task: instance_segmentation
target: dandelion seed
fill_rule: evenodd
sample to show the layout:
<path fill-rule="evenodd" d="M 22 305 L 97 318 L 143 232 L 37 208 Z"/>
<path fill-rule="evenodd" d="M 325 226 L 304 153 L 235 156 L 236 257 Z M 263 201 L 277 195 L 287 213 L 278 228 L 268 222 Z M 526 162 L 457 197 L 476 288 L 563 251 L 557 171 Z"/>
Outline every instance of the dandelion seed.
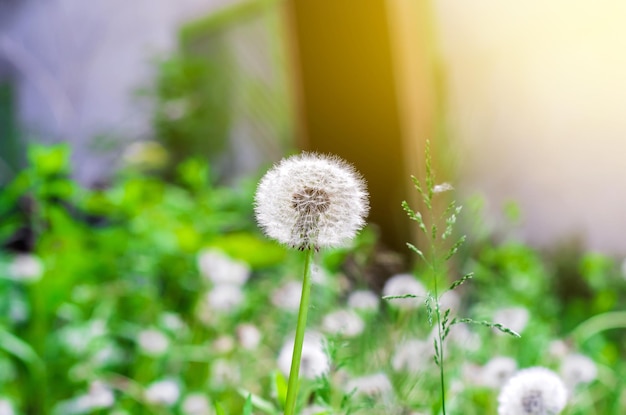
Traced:
<path fill-rule="evenodd" d="M 581 354 L 569 354 L 563 360 L 560 369 L 560 373 L 568 388 L 571 392 L 577 385 L 591 382 L 597 378 L 597 366 L 593 360 L 586 356 Z"/>
<path fill-rule="evenodd" d="M 302 350 L 302 356 L 300 364 L 300 373 L 303 378 L 314 379 L 328 372 L 330 368 L 330 363 L 327 355 L 324 349 L 323 340 L 323 336 L 316 332 L 310 331 L 305 334 Z M 292 354 L 294 346 L 294 339 L 289 339 L 283 346 L 279 354 L 277 363 L 280 370 L 285 376 L 289 376 L 291 363 Z"/>
<path fill-rule="evenodd" d="M 558 415 L 564 408 L 567 402 L 567 392 L 565 386 L 562 381 L 555 373 L 548 369 L 541 367 L 532 367 L 519 372 L 510 379 L 502 389 L 498 398 L 498 415 Z"/>
<path fill-rule="evenodd" d="M 257 221 L 267 235 L 283 244 L 302 250 L 313 248 L 344 246 L 365 224 L 365 218 L 369 210 L 368 197 L 364 181 L 351 165 L 336 157 L 310 153 L 304 153 L 283 160 L 268 171 L 260 181 L 255 198 L 255 209 Z"/>
<path fill-rule="evenodd" d="M 383 296 L 400 296 L 408 294 L 416 296 L 418 298 L 412 298 L 392 299 L 388 301 L 389 306 L 405 309 L 410 309 L 417 308 L 422 305 L 427 294 L 426 290 L 422 283 L 417 280 L 412 274 L 396 274 L 389 279 L 385 284 L 383 288 Z"/>

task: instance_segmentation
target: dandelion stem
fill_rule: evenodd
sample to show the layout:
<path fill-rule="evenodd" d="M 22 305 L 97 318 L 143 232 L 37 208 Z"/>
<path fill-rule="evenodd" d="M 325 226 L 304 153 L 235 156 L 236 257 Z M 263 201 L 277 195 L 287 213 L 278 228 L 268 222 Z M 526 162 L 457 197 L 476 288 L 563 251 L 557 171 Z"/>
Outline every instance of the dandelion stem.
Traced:
<path fill-rule="evenodd" d="M 314 249 L 310 248 L 305 251 L 305 257 L 304 272 L 300 305 L 298 316 L 295 339 L 287 391 L 285 407 L 285 415 L 291 415 L 295 414 L 295 408 L 298 385 L 298 380 L 305 330 L 310 299 L 311 283 L 311 264 L 314 252 Z"/>

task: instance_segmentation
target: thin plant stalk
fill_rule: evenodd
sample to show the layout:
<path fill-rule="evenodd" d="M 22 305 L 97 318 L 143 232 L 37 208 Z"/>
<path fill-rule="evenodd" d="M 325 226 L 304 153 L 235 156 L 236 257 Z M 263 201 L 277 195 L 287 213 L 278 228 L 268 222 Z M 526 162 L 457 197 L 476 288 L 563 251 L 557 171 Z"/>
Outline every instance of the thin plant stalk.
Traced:
<path fill-rule="evenodd" d="M 437 280 L 438 280 L 437 258 L 433 258 L 432 267 L 434 282 L 435 309 L 437 320 L 437 328 L 439 348 L 439 359 L 438 364 L 440 371 L 441 402 L 443 415 L 446 415 L 445 398 L 445 383 L 444 360 L 444 352 L 442 330 L 441 314 Z M 431 244 L 431 252 L 436 253 L 434 244 Z"/>
<path fill-rule="evenodd" d="M 311 283 L 311 264 L 314 252 L 312 248 L 305 249 L 305 259 L 303 281 L 301 297 L 297 323 L 295 339 L 287 391 L 285 406 L 285 415 L 295 415 L 295 410 L 296 400 L 298 389 L 299 372 L 304 338 L 308 311 L 310 301 Z"/>

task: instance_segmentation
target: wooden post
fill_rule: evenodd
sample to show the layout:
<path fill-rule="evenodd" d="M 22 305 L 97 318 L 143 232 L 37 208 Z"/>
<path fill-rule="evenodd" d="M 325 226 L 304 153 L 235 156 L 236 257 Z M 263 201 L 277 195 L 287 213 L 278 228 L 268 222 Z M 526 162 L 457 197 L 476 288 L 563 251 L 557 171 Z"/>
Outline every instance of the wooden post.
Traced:
<path fill-rule="evenodd" d="M 369 220 L 381 226 L 383 243 L 399 252 L 406 252 L 405 242 L 416 239 L 416 232 L 399 205 L 404 199 L 419 208 L 417 195 L 411 184 L 410 175 L 423 176 L 424 142 L 432 136 L 433 94 L 431 41 L 428 2 L 421 0 L 288 0 L 286 6 L 299 114 L 299 137 L 302 148 L 336 154 L 353 163 L 367 179 L 372 208 Z"/>

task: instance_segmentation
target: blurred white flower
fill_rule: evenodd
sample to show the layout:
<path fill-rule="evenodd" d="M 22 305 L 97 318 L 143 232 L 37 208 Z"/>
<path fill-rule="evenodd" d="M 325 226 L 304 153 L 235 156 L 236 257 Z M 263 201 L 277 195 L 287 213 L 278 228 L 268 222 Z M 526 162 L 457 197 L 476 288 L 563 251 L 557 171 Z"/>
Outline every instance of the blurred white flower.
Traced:
<path fill-rule="evenodd" d="M 178 120 L 184 116 L 187 111 L 187 100 L 180 98 L 167 101 L 162 104 L 162 113 L 168 120 L 173 121 Z"/>
<path fill-rule="evenodd" d="M 95 381 L 91 383 L 88 394 L 87 393 L 86 397 L 88 404 L 90 410 L 97 409 L 108 408 L 114 405 L 115 401 L 115 397 L 113 392 L 111 388 L 104 383 L 100 381 Z"/>
<path fill-rule="evenodd" d="M 564 408 L 567 402 L 567 392 L 565 386 L 562 381 L 555 373 L 548 369 L 541 367 L 533 367 L 520 371 L 510 379 L 501 390 L 498 399 L 498 415 L 558 415 Z"/>
<path fill-rule="evenodd" d="M 440 193 L 452 190 L 454 190 L 454 187 L 449 183 L 445 182 L 445 183 L 438 184 L 433 187 L 433 193 Z"/>
<path fill-rule="evenodd" d="M 427 292 L 423 284 L 416 279 L 414 275 L 410 274 L 396 274 L 387 280 L 383 288 L 383 296 L 402 296 L 406 294 L 414 295 L 418 298 L 391 299 L 387 301 L 390 306 L 405 309 L 410 309 L 417 308 L 423 304 L 426 298 Z"/>
<path fill-rule="evenodd" d="M 12 404 L 9 400 L 5 399 L 0 399 L 0 415 L 15 415 L 15 412 Z"/>
<path fill-rule="evenodd" d="M 373 292 L 369 290 L 356 290 L 349 295 L 347 301 L 348 307 L 358 310 L 367 311 L 375 311 L 378 309 L 380 300 L 378 295 Z"/>
<path fill-rule="evenodd" d="M 366 376 L 357 377 L 350 380 L 347 383 L 344 390 L 348 393 L 355 391 L 356 395 L 375 397 L 387 402 L 393 395 L 393 387 L 387 375 L 382 372 Z"/>
<path fill-rule="evenodd" d="M 213 415 L 214 413 L 211 403 L 208 398 L 204 394 L 200 393 L 191 393 L 186 396 L 183 400 L 181 405 L 182 415 Z"/>
<path fill-rule="evenodd" d="M 337 335 L 341 335 L 347 337 L 355 337 L 362 333 L 365 327 L 365 324 L 361 318 L 354 311 L 348 310 L 338 310 L 326 315 L 323 319 L 322 326 L 324 331 L 330 334 Z"/>
<path fill-rule="evenodd" d="M 301 410 L 300 415 L 331 415 L 332 413 L 331 409 L 318 405 L 312 405 L 306 407 Z"/>
<path fill-rule="evenodd" d="M 186 328 L 186 324 L 177 313 L 171 312 L 165 312 L 161 314 L 160 319 L 162 324 L 165 329 L 171 332 L 179 332 Z"/>
<path fill-rule="evenodd" d="M 245 262 L 237 260 L 231 258 L 221 251 L 216 249 L 204 249 L 198 254 L 197 261 L 201 275 L 216 285 L 229 284 L 241 286 L 246 283 L 249 278 L 251 271 L 249 266 Z"/>
<path fill-rule="evenodd" d="M 178 400 L 180 396 L 180 387 L 176 381 L 170 379 L 166 379 L 154 382 L 147 387 L 143 395 L 148 403 L 167 406 L 173 406 Z"/>
<path fill-rule="evenodd" d="M 271 301 L 274 306 L 287 311 L 298 311 L 300 303 L 302 288 L 302 282 L 298 281 L 289 281 L 276 290 L 272 295 Z"/>
<path fill-rule="evenodd" d="M 368 197 L 364 181 L 352 166 L 337 157 L 310 153 L 303 153 L 284 159 L 270 169 L 261 180 L 258 186 L 255 198 L 255 211 L 258 224 L 268 236 L 288 246 L 301 249 L 344 246 L 365 224 L 365 218 L 369 210 Z"/>
<path fill-rule="evenodd" d="M 501 308 L 495 311 L 494 316 L 494 322 L 499 323 L 508 328 L 520 334 L 523 332 L 529 320 L 530 316 L 529 311 L 523 307 L 507 307 L 505 308 Z M 495 329 L 493 330 L 499 334 L 505 334 L 500 331 Z"/>
<path fill-rule="evenodd" d="M 517 363 L 513 358 L 501 356 L 496 356 L 489 360 L 484 366 L 479 369 L 478 384 L 494 389 L 498 389 L 510 379 L 515 373 L 517 369 Z"/>
<path fill-rule="evenodd" d="M 236 385 L 241 382 L 241 369 L 237 363 L 224 358 L 218 358 L 213 361 L 211 368 L 211 381 L 214 386 L 222 387 L 225 385 Z"/>
<path fill-rule="evenodd" d="M 240 287 L 236 285 L 226 284 L 218 285 L 212 288 L 206 295 L 206 302 L 210 309 L 213 310 L 226 313 L 232 312 L 236 310 L 244 300 L 244 294 Z"/>
<path fill-rule="evenodd" d="M 16 280 L 28 283 L 36 282 L 40 280 L 44 271 L 44 267 L 42 261 L 37 256 L 30 254 L 19 254 L 14 257 L 8 268 L 8 272 L 11 277 Z"/>
<path fill-rule="evenodd" d="M 458 294 L 454 291 L 449 290 L 442 294 L 439 301 L 440 303 L 440 308 L 444 313 L 446 309 L 450 309 L 452 313 L 458 312 L 461 300 Z"/>
<path fill-rule="evenodd" d="M 424 340 L 416 339 L 411 339 L 400 342 L 395 348 L 391 363 L 393 369 L 397 372 L 405 371 L 413 373 L 416 373 L 423 370 L 426 364 L 433 360 L 433 353 L 431 349 L 432 343 Z"/>
<path fill-rule="evenodd" d="M 161 331 L 154 329 L 147 329 L 142 331 L 138 334 L 138 338 L 137 340 L 139 348 L 144 354 L 155 357 L 162 356 L 168 350 L 170 343 L 169 338 Z"/>
<path fill-rule="evenodd" d="M 479 350 L 482 345 L 482 340 L 479 334 L 472 330 L 470 325 L 459 323 L 461 324 L 456 324 L 451 327 L 448 338 L 450 342 L 463 349 L 467 351 L 474 352 Z"/>
<path fill-rule="evenodd" d="M 235 346 L 235 341 L 232 336 L 228 335 L 223 335 L 214 340 L 212 345 L 212 349 L 219 354 L 226 354 L 234 350 Z"/>
<path fill-rule="evenodd" d="M 314 379 L 329 371 L 330 367 L 329 359 L 324 349 L 323 338 L 321 334 L 314 331 L 307 331 L 305 335 L 302 350 L 302 354 L 300 366 L 300 377 Z M 285 342 L 279 354 L 277 361 L 278 367 L 287 378 L 290 374 L 291 362 L 294 345 L 294 337 Z"/>
<path fill-rule="evenodd" d="M 589 383 L 596 379 L 598 370 L 595 362 L 590 358 L 581 354 L 569 354 L 562 360 L 560 368 L 560 374 L 568 388 L 571 392 L 577 385 L 582 384 Z"/>
<path fill-rule="evenodd" d="M 244 323 L 237 326 L 236 330 L 238 339 L 240 344 L 244 349 L 251 350 L 255 350 L 258 346 L 261 340 L 262 336 L 261 332 L 256 326 L 252 324 L 248 324 Z"/>
<path fill-rule="evenodd" d="M 563 358 L 569 353 L 570 349 L 566 342 L 560 339 L 550 341 L 548 348 L 548 353 L 553 357 L 559 359 Z"/>

